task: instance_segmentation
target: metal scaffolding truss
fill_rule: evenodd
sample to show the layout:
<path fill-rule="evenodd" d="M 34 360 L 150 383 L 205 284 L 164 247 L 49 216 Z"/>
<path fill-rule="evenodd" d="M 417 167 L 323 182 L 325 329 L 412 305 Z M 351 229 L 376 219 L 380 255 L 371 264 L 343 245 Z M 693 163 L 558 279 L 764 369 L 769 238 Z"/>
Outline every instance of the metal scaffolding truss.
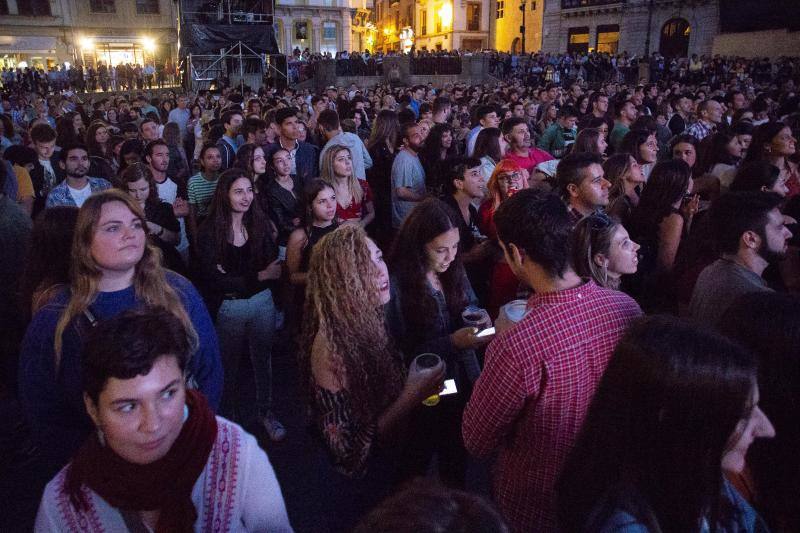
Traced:
<path fill-rule="evenodd" d="M 187 58 L 190 72 L 189 81 L 193 89 L 208 89 L 213 81 L 225 77 L 238 77 L 237 84 L 242 85 L 259 86 L 265 73 L 273 69 L 274 75 L 286 78 L 286 73 L 277 68 L 268 54 L 259 54 L 246 44 L 238 40 L 235 44 L 226 49 L 222 49 L 219 54 L 189 54 Z"/>

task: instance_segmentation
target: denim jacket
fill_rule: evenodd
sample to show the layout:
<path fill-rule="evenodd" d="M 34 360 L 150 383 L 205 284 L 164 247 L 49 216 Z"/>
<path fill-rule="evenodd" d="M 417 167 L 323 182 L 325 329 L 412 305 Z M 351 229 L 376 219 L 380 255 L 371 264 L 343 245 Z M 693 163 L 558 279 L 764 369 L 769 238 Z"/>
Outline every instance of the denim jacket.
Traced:
<path fill-rule="evenodd" d="M 77 206 L 70 193 L 66 180 L 64 180 L 53 188 L 48 194 L 46 202 L 46 207 L 63 206 Z M 112 187 L 111 183 L 105 179 L 101 178 L 89 177 L 89 185 L 92 193 L 108 189 Z"/>
<path fill-rule="evenodd" d="M 724 479 L 721 491 L 722 499 L 730 511 L 717 525 L 716 531 L 722 533 L 769 533 L 769 528 L 759 515 L 735 489 L 728 481 Z M 590 527 L 585 531 L 597 531 L 601 533 L 647 533 L 651 531 L 643 519 L 635 516 L 626 510 L 617 507 L 602 524 L 602 527 Z M 708 520 L 704 519 L 697 529 L 697 533 L 709 533 L 710 529 Z"/>

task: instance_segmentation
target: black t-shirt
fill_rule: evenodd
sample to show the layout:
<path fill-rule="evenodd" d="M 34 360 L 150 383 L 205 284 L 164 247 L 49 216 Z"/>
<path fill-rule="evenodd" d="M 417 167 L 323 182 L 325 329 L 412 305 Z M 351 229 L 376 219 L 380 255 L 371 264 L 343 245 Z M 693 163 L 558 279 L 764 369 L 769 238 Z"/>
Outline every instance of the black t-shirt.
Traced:
<path fill-rule="evenodd" d="M 464 253 L 469 252 L 477 242 L 476 236 L 480 234 L 477 224 L 478 215 L 477 210 L 471 203 L 469 206 L 469 222 L 465 221 L 463 217 L 459 206 L 453 195 L 448 195 L 443 197 L 443 201 L 452 208 L 457 216 L 458 226 L 460 235 L 459 252 Z"/>
<path fill-rule="evenodd" d="M 175 217 L 172 205 L 161 200 L 157 205 L 150 204 L 146 204 L 145 209 L 147 220 L 165 228 L 166 230 L 176 232 L 180 231 L 180 225 L 176 217 Z"/>

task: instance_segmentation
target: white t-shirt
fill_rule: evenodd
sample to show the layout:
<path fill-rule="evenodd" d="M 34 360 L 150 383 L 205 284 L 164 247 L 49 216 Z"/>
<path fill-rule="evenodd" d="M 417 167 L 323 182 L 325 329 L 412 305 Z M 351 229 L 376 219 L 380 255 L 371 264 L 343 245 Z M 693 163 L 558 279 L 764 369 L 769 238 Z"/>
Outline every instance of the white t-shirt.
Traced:
<path fill-rule="evenodd" d="M 177 197 L 177 191 L 178 189 L 177 184 L 168 177 L 161 183 L 157 183 L 157 187 L 159 198 L 164 201 L 172 205 L 175 201 Z"/>
<path fill-rule="evenodd" d="M 85 187 L 81 189 L 75 189 L 69 186 L 67 186 L 70 193 L 78 208 L 80 208 L 88 197 L 91 195 L 92 191 L 90 185 L 87 183 Z"/>

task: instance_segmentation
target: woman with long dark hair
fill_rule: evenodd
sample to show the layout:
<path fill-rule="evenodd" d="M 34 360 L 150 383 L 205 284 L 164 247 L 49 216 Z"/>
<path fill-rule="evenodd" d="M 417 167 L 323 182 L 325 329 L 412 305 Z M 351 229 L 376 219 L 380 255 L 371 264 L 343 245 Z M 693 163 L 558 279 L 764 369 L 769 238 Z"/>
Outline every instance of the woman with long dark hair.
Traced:
<path fill-rule="evenodd" d="M 371 135 L 366 144 L 374 165 L 366 171 L 366 178 L 374 197 L 375 211 L 375 220 L 370 229 L 380 247 L 384 247 L 389 244 L 391 233 L 391 170 L 396 153 L 400 126 L 397 115 L 394 111 L 384 109 L 379 111 L 374 122 Z"/>
<path fill-rule="evenodd" d="M 487 185 L 495 169 L 495 167 L 503 158 L 508 148 L 508 143 L 499 128 L 484 128 L 477 135 L 473 156 L 481 161 L 481 169 L 484 181 Z"/>
<path fill-rule="evenodd" d="M 797 141 L 793 136 L 791 128 L 780 122 L 769 122 L 754 128 L 752 141 L 746 153 L 745 163 L 753 161 L 767 161 L 779 169 L 781 178 L 789 189 L 788 198 L 800 194 L 800 167 L 790 159 L 796 152 L 796 145 Z"/>
<path fill-rule="evenodd" d="M 444 185 L 441 180 L 446 173 L 447 160 L 454 157 L 457 153 L 452 127 L 447 124 L 436 124 L 431 128 L 419 153 L 419 157 L 425 171 L 426 183 L 428 189 L 441 193 L 443 189 Z"/>
<path fill-rule="evenodd" d="M 91 123 L 86 133 L 86 144 L 90 159 L 90 166 L 88 175 L 94 177 L 100 177 L 109 180 L 113 180 L 116 175 L 116 167 L 113 154 L 113 148 L 110 144 L 110 132 L 107 124 L 101 121 L 96 120 Z"/>
<path fill-rule="evenodd" d="M 268 220 L 255 200 L 254 184 L 242 169 L 234 167 L 221 174 L 210 206 L 209 215 L 200 228 L 200 249 L 197 255 L 204 280 L 204 293 L 212 315 L 216 314 L 216 326 L 225 373 L 225 385 L 221 410 L 232 420 L 241 420 L 238 383 L 239 363 L 244 351 L 249 355 L 255 379 L 257 416 L 259 424 L 264 427 L 272 440 L 282 440 L 287 434 L 272 412 L 272 382 L 271 353 L 276 327 L 276 310 L 271 290 L 281 275 L 281 266 L 277 256 L 277 248 L 270 233 Z"/>
<path fill-rule="evenodd" d="M 301 288 L 305 285 L 312 249 L 320 239 L 337 228 L 336 215 L 337 206 L 335 192 L 331 185 L 320 179 L 314 179 L 309 184 L 304 192 L 302 225 L 291 233 L 287 245 L 287 254 L 286 261 L 290 283 Z"/>
<path fill-rule="evenodd" d="M 57 206 L 44 210 L 36 217 L 31 234 L 22 280 L 21 303 L 22 311 L 27 320 L 69 284 L 69 268 L 71 257 L 71 250 L 78 213 L 78 208 L 71 206 Z"/>
<path fill-rule="evenodd" d="M 382 252 L 360 227 L 349 224 L 320 239 L 313 253 L 309 270 L 300 355 L 301 383 L 306 387 L 312 410 L 313 427 L 324 445 L 329 464 L 321 470 L 323 487 L 327 496 L 325 518 L 333 531 L 349 531 L 361 515 L 387 495 L 396 477 L 396 455 L 402 447 L 398 438 L 398 428 L 425 398 L 438 392 L 444 375 L 443 365 L 435 372 L 418 373 L 412 368 L 407 377 L 402 357 L 387 331 L 386 319 L 383 308 L 390 298 L 390 281 Z"/>
<path fill-rule="evenodd" d="M 579 132 L 573 145 L 570 153 L 580 153 L 585 152 L 595 154 L 604 158 L 606 154 L 606 150 L 608 146 L 605 135 L 602 134 L 599 129 L 593 128 L 584 128 Z"/>
<path fill-rule="evenodd" d="M 80 113 L 76 112 L 68 112 L 58 119 L 56 125 L 57 137 L 56 144 L 60 147 L 75 144 L 83 144 L 84 138 L 84 126 L 83 119 Z"/>
<path fill-rule="evenodd" d="M 694 174 L 699 176 L 708 174 L 718 179 L 723 192 L 727 191 L 735 177 L 737 168 L 742 161 L 743 149 L 738 136 L 728 132 L 718 132 L 703 140 L 701 146 L 698 163 L 693 170 Z"/>
<path fill-rule="evenodd" d="M 730 186 L 730 191 L 751 191 L 774 192 L 785 198 L 789 191 L 785 181 L 777 167 L 766 161 L 752 161 L 743 164 L 738 168 L 735 176 Z"/>
<path fill-rule="evenodd" d="M 756 441 L 747 455 L 747 469 L 732 478 L 743 494 L 749 492 L 750 500 L 764 517 L 773 531 L 800 531 L 800 502 L 797 497 L 800 492 L 800 457 L 797 453 L 800 443 L 800 428 L 797 423 L 800 412 L 800 360 L 797 356 L 797 348 L 800 344 L 800 301 L 796 295 L 778 292 L 766 291 L 743 295 L 726 311 L 720 323 L 722 332 L 752 351 L 758 358 L 759 385 L 761 394 L 760 405 L 775 427 L 776 437 L 770 440 Z"/>
<path fill-rule="evenodd" d="M 646 181 L 649 177 L 657 160 L 658 148 L 658 142 L 654 131 L 647 129 L 630 130 L 623 138 L 618 153 L 627 153 L 635 158 L 639 164 Z"/>
<path fill-rule="evenodd" d="M 567 533 L 603 531 L 675 532 L 730 531 L 767 531 L 763 522 L 723 476 L 723 471 L 742 472 L 749 445 L 757 438 L 770 438 L 776 434 L 767 416 L 760 409 L 756 362 L 751 354 L 721 336 L 666 316 L 644 317 L 630 328 L 618 345 L 601 380 L 576 443 L 562 471 L 557 487 L 559 527 Z"/>
<path fill-rule="evenodd" d="M 420 407 L 418 415 L 413 417 L 414 426 L 404 460 L 404 473 L 409 476 L 424 475 L 434 454 L 438 452 L 440 476 L 447 484 L 463 487 L 466 463 L 466 455 L 461 434 L 461 416 L 472 386 L 480 371 L 474 350 L 487 342 L 487 338 L 476 337 L 476 327 L 464 327 L 462 315 L 466 307 L 477 302 L 457 252 L 460 238 L 456 213 L 441 200 L 427 199 L 413 209 L 404 222 L 396 238 L 391 256 L 392 276 L 391 284 L 392 296 L 389 308 L 389 325 L 408 362 L 417 355 L 426 352 L 436 353 L 445 361 L 449 378 L 454 379 L 459 393 L 442 399 L 436 407 Z"/>
<path fill-rule="evenodd" d="M 139 162 L 125 168 L 118 180 L 118 187 L 131 195 L 145 212 L 146 222 L 149 232 L 149 239 L 162 251 L 164 265 L 168 268 L 177 272 L 185 272 L 186 268 L 176 247 L 180 241 L 180 224 L 174 214 L 172 205 L 160 199 L 156 183 L 149 166 Z"/>
<path fill-rule="evenodd" d="M 645 183 L 645 179 L 638 161 L 635 157 L 627 153 L 619 153 L 611 156 L 603 164 L 604 176 L 611 184 L 609 191 L 609 204 L 606 211 L 623 222 L 627 223 L 633 210 L 639 202 L 640 192 Z"/>
<path fill-rule="evenodd" d="M 669 160 L 657 164 L 643 190 L 638 204 L 631 214 L 629 229 L 632 238 L 642 246 L 641 252 L 642 258 L 637 275 L 626 278 L 624 288 L 638 300 L 645 312 L 675 310 L 676 299 L 673 274 L 680 247 L 688 233 L 691 222 L 698 209 L 699 199 L 693 192 L 693 184 L 688 165 L 681 160 Z"/>

